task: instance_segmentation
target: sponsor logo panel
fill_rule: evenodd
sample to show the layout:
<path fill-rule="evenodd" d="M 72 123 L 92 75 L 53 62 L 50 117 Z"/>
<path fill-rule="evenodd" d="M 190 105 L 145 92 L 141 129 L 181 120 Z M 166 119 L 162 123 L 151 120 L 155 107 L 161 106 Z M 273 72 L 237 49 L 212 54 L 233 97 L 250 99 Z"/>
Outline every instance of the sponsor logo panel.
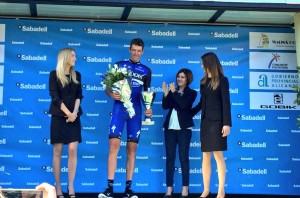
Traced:
<path fill-rule="evenodd" d="M 0 63 L 3 63 L 4 61 L 4 56 L 5 46 L 4 45 L 0 45 Z"/>
<path fill-rule="evenodd" d="M 250 72 L 250 89 L 256 89 L 275 90 L 294 90 L 293 87 L 297 85 L 298 85 L 298 74 L 296 73 L 286 73 L 266 72 Z"/>
<path fill-rule="evenodd" d="M 257 69 L 284 70 L 296 70 L 297 61 L 296 60 L 296 54 L 294 53 L 283 53 L 263 52 L 250 52 L 249 56 L 249 65 L 250 69 Z"/>
<path fill-rule="evenodd" d="M 267 110 L 299 110 L 300 108 L 298 105 L 294 104 L 294 101 L 296 97 L 296 93 L 280 93 L 260 92 L 250 92 L 250 109 Z M 263 98 L 263 100 L 259 100 L 259 98 Z"/>
<path fill-rule="evenodd" d="M 276 50 L 295 50 L 296 43 L 295 38 L 295 34 L 293 33 L 275 33 L 253 32 L 249 32 L 249 48 L 252 49 L 257 49 Z"/>
<path fill-rule="evenodd" d="M 0 42 L 5 42 L 5 26 L 7 25 L 3 24 L 0 24 Z"/>
<path fill-rule="evenodd" d="M 0 86 L 0 105 L 4 104 L 3 103 L 3 86 Z"/>

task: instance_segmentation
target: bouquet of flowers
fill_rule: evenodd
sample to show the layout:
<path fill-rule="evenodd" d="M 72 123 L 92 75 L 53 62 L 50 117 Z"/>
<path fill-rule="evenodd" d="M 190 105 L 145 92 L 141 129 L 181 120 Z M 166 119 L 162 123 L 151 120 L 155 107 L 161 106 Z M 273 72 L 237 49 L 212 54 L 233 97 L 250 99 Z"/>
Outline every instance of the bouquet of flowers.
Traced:
<path fill-rule="evenodd" d="M 106 74 L 102 75 L 103 80 L 101 83 L 103 87 L 107 87 L 113 91 L 113 92 L 117 92 L 122 96 L 121 101 L 126 109 L 131 119 L 135 114 L 135 111 L 133 107 L 133 103 L 131 101 L 131 88 L 128 81 L 129 75 L 129 71 L 125 68 L 121 68 L 116 64 L 113 65 L 113 66 L 109 64 L 109 69 Z"/>

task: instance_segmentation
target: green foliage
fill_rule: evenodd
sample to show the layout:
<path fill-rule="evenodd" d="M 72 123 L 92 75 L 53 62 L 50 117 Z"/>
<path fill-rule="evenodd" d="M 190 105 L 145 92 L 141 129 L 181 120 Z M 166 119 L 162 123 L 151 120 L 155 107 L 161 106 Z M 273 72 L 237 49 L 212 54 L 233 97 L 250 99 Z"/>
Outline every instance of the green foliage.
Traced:
<path fill-rule="evenodd" d="M 117 64 L 113 65 L 113 66 L 109 64 L 109 70 L 107 70 L 106 74 L 102 75 L 102 79 L 103 77 L 101 84 L 105 87 L 111 88 L 112 87 L 114 83 L 129 77 L 129 71 L 125 68 L 119 68 Z"/>

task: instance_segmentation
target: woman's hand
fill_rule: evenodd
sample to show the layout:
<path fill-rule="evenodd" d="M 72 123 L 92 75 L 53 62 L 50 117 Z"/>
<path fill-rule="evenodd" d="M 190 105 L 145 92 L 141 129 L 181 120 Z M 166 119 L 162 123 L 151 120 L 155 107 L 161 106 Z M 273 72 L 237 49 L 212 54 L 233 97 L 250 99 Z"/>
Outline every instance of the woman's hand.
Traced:
<path fill-rule="evenodd" d="M 66 122 L 74 122 L 76 120 L 77 116 L 77 112 L 74 112 L 72 113 L 67 114 L 66 118 L 67 116 Z"/>
<path fill-rule="evenodd" d="M 162 84 L 162 88 L 164 93 L 165 98 L 168 94 L 168 90 L 169 92 L 167 84 L 165 83 L 167 82 L 163 82 Z"/>
<path fill-rule="evenodd" d="M 169 87 L 170 85 L 170 90 L 173 94 L 176 90 L 175 85 L 173 81 L 172 83 L 170 83 Z"/>
<path fill-rule="evenodd" d="M 230 133 L 230 126 L 224 125 L 222 129 L 222 137 L 225 137 L 229 135 Z"/>

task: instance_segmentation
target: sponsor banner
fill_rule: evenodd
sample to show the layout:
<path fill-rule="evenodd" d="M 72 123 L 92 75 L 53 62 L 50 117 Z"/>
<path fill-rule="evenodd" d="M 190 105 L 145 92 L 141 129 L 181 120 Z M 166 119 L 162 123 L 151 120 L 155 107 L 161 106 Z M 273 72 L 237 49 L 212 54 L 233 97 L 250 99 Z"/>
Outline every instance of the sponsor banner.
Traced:
<path fill-rule="evenodd" d="M 297 64 L 296 55 L 295 53 L 291 53 L 271 52 L 250 52 L 249 55 L 249 68 L 252 69 L 276 70 L 297 70 Z"/>
<path fill-rule="evenodd" d="M 299 171 L 300 160 L 298 139 L 300 134 L 296 122 L 299 111 L 294 111 L 292 85 L 298 82 L 295 67 L 295 52 L 291 36 L 295 31 L 291 28 L 216 26 L 199 26 L 179 24 L 163 24 L 69 21 L 0 19 L 0 85 L 0 163 L 0 186 L 4 188 L 31 188 L 45 180 L 54 186 L 53 168 L 51 163 L 53 147 L 50 143 L 50 122 L 49 107 L 51 101 L 48 84 L 50 71 L 55 69 L 58 51 L 65 47 L 75 48 L 77 58 L 75 69 L 81 72 L 83 93 L 84 97 L 82 101 L 83 114 L 81 118 L 82 142 L 78 147 L 78 162 L 75 185 L 78 193 L 93 193 L 105 188 L 107 175 L 108 131 L 114 101 L 107 96 L 101 83 L 101 76 L 108 70 L 108 65 L 129 58 L 128 48 L 131 38 L 141 37 L 145 43 L 145 50 L 141 62 L 152 69 L 152 80 L 150 90 L 157 94 L 153 105 L 153 119 L 156 125 L 142 126 L 134 173 L 133 187 L 141 193 L 164 193 L 166 186 L 165 169 L 166 157 L 163 124 L 168 111 L 162 109 L 163 90 L 161 86 L 163 81 L 168 83 L 176 82 L 176 72 L 184 67 L 192 70 L 194 79 L 190 87 L 198 92 L 194 106 L 200 101 L 200 81 L 204 74 L 201 64 L 201 55 L 208 52 L 213 52 L 217 54 L 229 81 L 232 112 L 233 132 L 228 139 L 228 151 L 224 152 L 228 174 L 239 180 L 226 180 L 226 191 L 236 194 L 277 194 L 296 195 L 300 194 Z M 195 125 L 192 129 L 193 134 L 190 144 L 190 193 L 197 193 L 202 186 L 201 152 L 200 133 L 201 112 L 193 117 Z M 126 125 L 122 135 L 114 186 L 115 192 L 123 192 L 125 185 L 124 179 L 126 174 Z M 68 153 L 64 148 L 61 167 L 61 181 L 63 190 L 67 188 L 68 180 Z M 174 192 L 180 192 L 181 186 L 182 170 L 178 156 L 175 161 Z M 216 171 L 212 171 L 212 186 L 218 186 Z M 265 42 L 259 43 L 262 33 L 267 34 Z M 268 111 L 272 109 L 281 109 L 285 107 L 284 111 Z M 249 45 L 255 43 L 255 48 Z"/>
<path fill-rule="evenodd" d="M 250 92 L 250 109 L 267 110 L 299 110 L 300 106 L 294 104 L 294 101 L 296 97 L 296 93 L 288 93 L 272 92 L 274 93 L 268 92 Z M 263 98 L 263 100 L 259 100 L 259 98 Z"/>
<path fill-rule="evenodd" d="M 249 32 L 249 48 L 251 49 L 270 50 L 295 50 L 296 43 L 295 40 L 295 34 L 293 33 L 280 33 L 260 32 Z"/>
<path fill-rule="evenodd" d="M 3 63 L 4 61 L 4 56 L 5 52 L 4 54 L 5 46 L 4 45 L 0 45 L 0 63 Z"/>
<path fill-rule="evenodd" d="M 5 24 L 0 24 L 0 42 L 5 42 Z"/>
<path fill-rule="evenodd" d="M 266 72 L 250 72 L 250 89 L 255 89 L 274 90 L 294 90 L 294 86 L 298 85 L 298 73 L 286 73 Z"/>

